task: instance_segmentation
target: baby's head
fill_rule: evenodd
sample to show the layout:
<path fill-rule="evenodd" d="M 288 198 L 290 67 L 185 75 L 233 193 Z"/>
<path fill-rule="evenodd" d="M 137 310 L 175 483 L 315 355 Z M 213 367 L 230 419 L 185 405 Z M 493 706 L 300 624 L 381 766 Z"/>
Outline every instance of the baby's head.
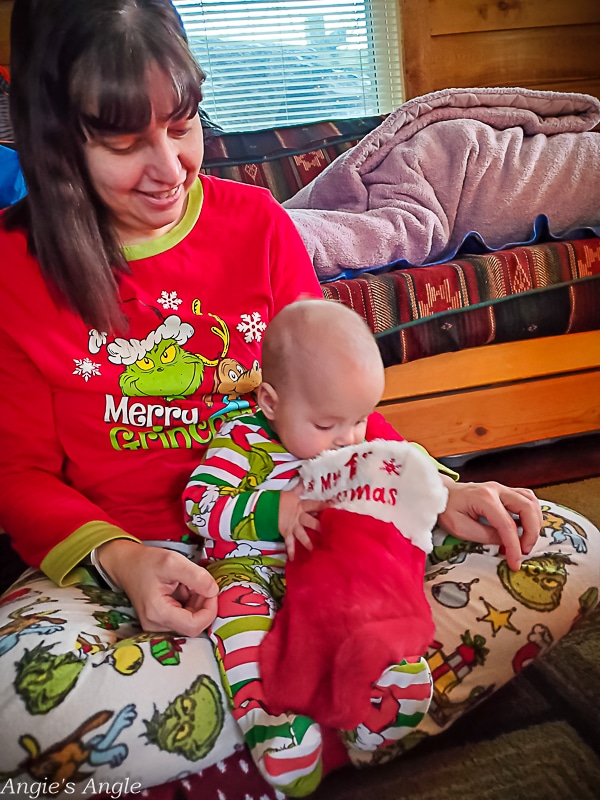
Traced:
<path fill-rule="evenodd" d="M 366 429 L 366 419 L 380 400 L 384 387 L 384 367 L 373 335 L 364 320 L 352 310 L 334 301 L 309 299 L 294 303 L 286 307 L 273 318 L 264 335 L 262 357 L 262 382 L 257 391 L 258 403 L 286 449 L 298 458 L 312 458 L 324 451 L 363 442 Z"/>

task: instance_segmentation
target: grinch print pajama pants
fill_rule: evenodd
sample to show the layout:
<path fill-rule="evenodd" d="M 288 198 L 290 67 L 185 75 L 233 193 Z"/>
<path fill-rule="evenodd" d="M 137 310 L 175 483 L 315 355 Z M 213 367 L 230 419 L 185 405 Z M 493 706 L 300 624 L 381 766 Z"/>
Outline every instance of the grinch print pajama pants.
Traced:
<path fill-rule="evenodd" d="M 247 742 L 268 780 L 301 795 L 319 779 L 319 727 L 310 719 L 288 715 L 273 719 L 262 706 L 255 647 L 269 628 L 283 588 L 281 566 L 271 565 L 251 574 L 231 564 L 225 578 L 216 569 L 222 592 L 221 612 L 211 629 L 214 643 L 205 635 L 191 639 L 171 633 L 144 633 L 126 596 L 103 589 L 89 579 L 62 589 L 37 571 L 29 569 L 0 599 L 0 793 L 13 794 L 16 788 L 63 780 L 66 793 L 77 796 L 102 783 L 147 787 L 192 774 L 221 761 Z M 460 541 L 436 530 L 424 583 L 436 627 L 435 639 L 419 663 L 392 665 L 373 687 L 373 715 L 354 730 L 341 734 L 355 764 L 382 762 L 448 727 L 566 635 L 598 602 L 600 583 L 600 533 L 592 523 L 573 511 L 541 500 L 545 523 L 538 542 L 516 573 L 510 571 L 499 548 Z M 421 699 L 408 689 L 414 681 L 424 689 Z"/>

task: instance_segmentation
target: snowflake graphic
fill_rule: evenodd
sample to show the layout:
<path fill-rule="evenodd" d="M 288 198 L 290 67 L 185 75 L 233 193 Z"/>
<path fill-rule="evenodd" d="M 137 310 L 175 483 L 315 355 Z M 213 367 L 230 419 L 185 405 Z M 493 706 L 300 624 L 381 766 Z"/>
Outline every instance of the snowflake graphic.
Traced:
<path fill-rule="evenodd" d="M 262 339 L 262 335 L 267 326 L 265 322 L 261 320 L 261 315 L 258 311 L 251 314 L 241 314 L 241 321 L 237 326 L 237 330 L 244 334 L 244 340 L 248 343 L 254 341 L 260 342 Z"/>
<path fill-rule="evenodd" d="M 388 474 L 400 475 L 402 469 L 402 465 L 392 458 L 388 461 L 383 459 L 383 465 L 380 469 L 384 471 Z"/>
<path fill-rule="evenodd" d="M 178 306 L 182 304 L 182 300 L 178 298 L 176 291 L 170 292 L 162 291 L 160 298 L 158 298 L 156 302 L 163 306 L 165 310 L 171 309 L 172 310 L 178 310 Z"/>
<path fill-rule="evenodd" d="M 83 359 L 73 359 L 77 368 L 73 372 L 73 374 L 82 376 L 86 382 L 93 376 L 97 376 L 101 375 L 100 368 L 101 364 L 96 364 L 87 357 Z"/>

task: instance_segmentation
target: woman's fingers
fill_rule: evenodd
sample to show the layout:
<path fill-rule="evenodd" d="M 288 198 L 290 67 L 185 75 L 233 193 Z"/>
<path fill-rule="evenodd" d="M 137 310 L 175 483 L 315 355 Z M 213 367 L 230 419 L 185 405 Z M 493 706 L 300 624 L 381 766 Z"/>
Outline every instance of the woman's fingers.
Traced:
<path fill-rule="evenodd" d="M 542 522 L 541 513 L 537 499 L 531 489 L 513 489 L 494 482 L 478 484 L 474 483 L 465 484 L 459 483 L 449 486 L 449 497 L 447 509 L 440 517 L 440 524 L 459 538 L 489 544 L 503 544 L 510 569 L 516 570 L 520 568 L 523 553 L 529 553 L 537 540 Z"/>

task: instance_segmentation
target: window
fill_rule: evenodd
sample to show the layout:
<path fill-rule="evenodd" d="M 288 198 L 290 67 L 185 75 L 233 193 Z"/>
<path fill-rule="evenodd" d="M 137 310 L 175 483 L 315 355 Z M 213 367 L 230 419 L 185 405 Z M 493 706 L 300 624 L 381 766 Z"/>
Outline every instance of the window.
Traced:
<path fill-rule="evenodd" d="M 203 91 L 203 108 L 211 119 L 228 131 L 249 130 L 319 120 L 373 115 L 391 111 L 402 102 L 400 47 L 396 0 L 174 0 L 187 32 L 191 48 L 207 76 Z"/>

